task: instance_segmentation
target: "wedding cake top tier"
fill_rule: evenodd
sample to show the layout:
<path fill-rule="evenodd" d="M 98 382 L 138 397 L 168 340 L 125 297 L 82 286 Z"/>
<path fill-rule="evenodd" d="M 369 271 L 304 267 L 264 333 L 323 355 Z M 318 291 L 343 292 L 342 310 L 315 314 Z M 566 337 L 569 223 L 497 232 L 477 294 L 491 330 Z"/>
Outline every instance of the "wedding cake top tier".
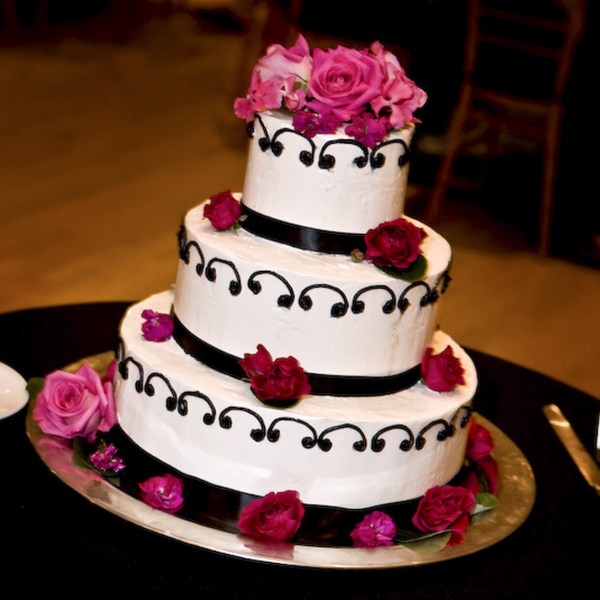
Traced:
<path fill-rule="evenodd" d="M 383 222 L 399 218 L 403 213 L 407 181 L 409 148 L 414 129 L 413 124 L 391 133 L 372 149 L 344 134 L 319 134 L 310 139 L 292 128 L 292 117 L 276 113 L 257 115 L 251 135 L 248 164 L 243 192 L 243 206 L 250 211 L 284 223 L 320 230 L 361 235 Z M 274 228 L 281 224 L 273 223 Z"/>
<path fill-rule="evenodd" d="M 243 193 L 247 229 L 258 234 L 285 229 L 291 237 L 316 238 L 324 232 L 353 236 L 364 234 L 381 223 L 401 217 L 404 211 L 410 142 L 414 132 L 414 112 L 426 102 L 426 94 L 406 74 L 396 57 L 376 42 L 369 49 L 359 50 L 341 47 L 325 51 L 318 48 L 311 50 L 301 35 L 292 48 L 287 49 L 277 44 L 270 47 L 254 68 L 247 95 L 235 101 L 235 114 L 246 120 L 251 138 L 248 165 Z M 335 253 L 340 242 L 334 237 L 308 249 Z"/>

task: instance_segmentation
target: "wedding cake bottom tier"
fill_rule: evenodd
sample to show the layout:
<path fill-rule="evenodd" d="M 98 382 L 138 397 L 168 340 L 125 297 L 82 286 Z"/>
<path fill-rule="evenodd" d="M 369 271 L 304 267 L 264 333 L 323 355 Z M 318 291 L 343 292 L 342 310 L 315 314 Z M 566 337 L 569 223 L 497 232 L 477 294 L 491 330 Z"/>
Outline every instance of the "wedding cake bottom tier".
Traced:
<path fill-rule="evenodd" d="M 164 292 L 130 307 L 121 324 L 115 394 L 119 423 L 124 432 L 146 452 L 183 473 L 220 487 L 259 496 L 275 491 L 295 490 L 305 504 L 349 508 L 365 508 L 415 499 L 423 495 L 429 488 L 447 483 L 455 477 L 463 466 L 473 397 L 477 386 L 476 369 L 466 353 L 442 331 L 436 332 L 433 343 L 435 353 L 450 345 L 465 369 L 465 384 L 449 392 L 434 392 L 420 382 L 406 390 L 385 396 L 357 397 L 305 396 L 292 407 L 278 408 L 265 405 L 253 395 L 249 383 L 214 371 L 186 354 L 173 339 L 163 342 L 148 341 L 142 336 L 143 310 L 170 313 L 173 298 L 171 292 Z"/>

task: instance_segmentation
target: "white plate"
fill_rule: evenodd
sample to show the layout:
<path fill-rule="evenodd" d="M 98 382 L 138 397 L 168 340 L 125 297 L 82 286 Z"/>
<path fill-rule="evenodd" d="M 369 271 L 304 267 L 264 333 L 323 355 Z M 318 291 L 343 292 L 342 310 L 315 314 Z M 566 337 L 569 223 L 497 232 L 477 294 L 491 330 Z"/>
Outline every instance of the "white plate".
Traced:
<path fill-rule="evenodd" d="M 26 405 L 29 399 L 29 395 L 26 389 L 27 382 L 22 376 L 13 369 L 4 363 L 0 363 L 0 419 L 8 417 L 16 413 Z"/>

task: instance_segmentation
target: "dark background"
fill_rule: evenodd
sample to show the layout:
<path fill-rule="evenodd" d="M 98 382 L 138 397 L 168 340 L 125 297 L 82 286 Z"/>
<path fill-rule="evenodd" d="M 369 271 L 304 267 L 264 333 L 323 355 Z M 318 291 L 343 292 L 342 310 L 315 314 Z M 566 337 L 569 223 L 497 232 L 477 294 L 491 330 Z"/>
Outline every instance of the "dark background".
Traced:
<path fill-rule="evenodd" d="M 468 0 L 384 0 L 358 5 L 342 0 L 303 0 L 299 24 L 303 28 L 368 43 L 374 40 L 404 48 L 409 59 L 408 73 L 429 95 L 428 104 L 418 113 L 422 121 L 417 136 L 442 135 L 451 117 L 459 90 L 466 26 Z M 557 176 L 552 251 L 557 256 L 593 266 L 600 266 L 600 221 L 598 217 L 598 193 L 595 188 L 597 120 L 595 113 L 596 98 L 589 86 L 597 76 L 592 57 L 597 54 L 598 2 L 588 2 L 586 30 L 577 49 L 565 99 L 566 112 L 563 124 L 560 159 Z M 540 157 L 513 155 L 491 163 L 483 193 L 472 197 L 472 201 L 484 206 L 495 218 L 508 222 L 521 229 L 533 248 L 536 239 L 541 170 Z M 143 21 L 144 10 L 155 11 L 158 4 L 144 0 L 88 0 L 74 3 L 67 0 L 47 0 L 46 21 L 51 26 L 82 23 L 105 13 L 115 13 L 132 30 Z M 198 6 L 193 9 L 198 19 L 209 20 L 217 27 L 244 35 L 251 27 L 247 3 L 202 11 Z M 427 188 L 434 180 L 439 158 L 420 155 L 420 160 L 411 168 L 411 181 Z M 554 14 L 556 10 L 554 3 L 547 0 L 488 0 L 501 7 L 517 6 L 521 10 Z M 531 93 L 544 95 L 538 72 L 525 66 L 520 73 L 509 70 L 506 74 L 513 84 L 525 85 Z M 42 3 L 38 0 L 16 0 L 18 19 L 25 28 L 33 29 Z M 5 42 L 6 26 L 0 9 L 0 44 Z M 124 32 L 119 42 L 126 43 L 128 36 L 135 35 L 134 30 Z M 271 0 L 277 6 L 287 6 L 288 0 Z M 509 179 L 499 176 L 508 170 L 513 176 Z M 500 69 L 490 77 L 501 77 Z"/>

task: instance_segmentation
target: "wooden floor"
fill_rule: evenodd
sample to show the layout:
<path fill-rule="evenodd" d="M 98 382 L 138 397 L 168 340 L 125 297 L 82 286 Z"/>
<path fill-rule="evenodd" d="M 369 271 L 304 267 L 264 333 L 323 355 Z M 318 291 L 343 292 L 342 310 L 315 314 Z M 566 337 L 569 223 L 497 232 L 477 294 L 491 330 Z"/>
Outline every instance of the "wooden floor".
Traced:
<path fill-rule="evenodd" d="M 184 211 L 212 194 L 228 189 L 241 190 L 245 165 L 246 138 L 243 124 L 231 114 L 238 70 L 247 48 L 243 35 L 199 29 L 196 21 L 180 14 L 177 18 L 151 21 L 129 42 L 118 44 L 80 34 L 71 28 L 43 44 L 30 42 L 0 47 L 0 312 L 65 303 L 138 299 L 173 285 L 178 260 L 176 235 Z M 453 282 L 441 305 L 440 325 L 461 344 L 543 372 L 600 398 L 599 358 L 600 324 L 600 272 L 591 268 L 533 254 L 518 232 L 492 220 L 488 214 L 465 202 L 452 201 L 438 223 L 429 223 L 446 236 L 454 248 Z"/>

